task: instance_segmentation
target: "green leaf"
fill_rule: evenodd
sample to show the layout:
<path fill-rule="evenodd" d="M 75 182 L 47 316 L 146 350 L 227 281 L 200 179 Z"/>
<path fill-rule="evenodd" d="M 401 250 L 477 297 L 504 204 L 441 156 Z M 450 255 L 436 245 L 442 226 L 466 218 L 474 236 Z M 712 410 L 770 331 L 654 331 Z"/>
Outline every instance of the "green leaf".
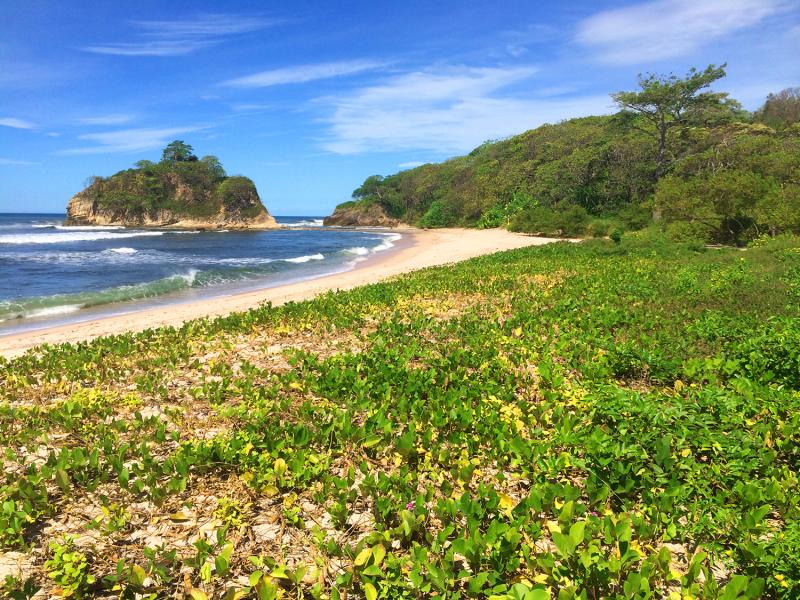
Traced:
<path fill-rule="evenodd" d="M 61 469 L 57 469 L 55 472 L 55 478 L 56 482 L 63 492 L 69 491 L 70 487 L 70 480 L 68 475 L 65 470 Z"/>
<path fill-rule="evenodd" d="M 562 533 L 554 531 L 551 534 L 555 545 L 561 555 L 565 557 L 569 557 L 574 553 L 575 545 L 571 537 Z"/>
<path fill-rule="evenodd" d="M 370 448 L 376 446 L 383 439 L 381 435 L 374 434 L 369 436 L 361 443 L 364 448 Z"/>
<path fill-rule="evenodd" d="M 570 527 L 569 536 L 576 548 L 583 541 L 586 522 L 584 521 L 578 521 Z"/>

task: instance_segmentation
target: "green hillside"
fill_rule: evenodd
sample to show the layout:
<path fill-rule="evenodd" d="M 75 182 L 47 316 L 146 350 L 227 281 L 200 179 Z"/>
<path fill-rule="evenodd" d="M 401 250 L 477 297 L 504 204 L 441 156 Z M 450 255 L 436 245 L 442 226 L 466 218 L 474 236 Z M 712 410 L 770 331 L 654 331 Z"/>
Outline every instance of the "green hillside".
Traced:
<path fill-rule="evenodd" d="M 711 67 L 701 72 L 693 71 L 685 78 L 651 76 L 640 80 L 641 91 L 611 94 L 622 110 L 613 115 L 581 118 L 545 125 L 501 141 L 486 142 L 468 154 L 436 164 L 428 164 L 388 176 L 370 176 L 353 194 L 353 200 L 337 207 L 337 212 L 382 208 L 388 216 L 422 227 L 508 227 L 516 230 L 566 236 L 601 235 L 643 228 L 655 215 L 674 237 L 689 237 L 718 242 L 744 242 L 766 232 L 798 231 L 800 224 L 800 124 L 800 95 L 793 89 L 770 96 L 763 108 L 751 115 L 723 93 L 704 91 L 709 83 L 725 75 L 723 69 Z M 664 118 L 663 148 L 660 143 L 659 119 Z M 692 101 L 676 107 L 669 102 L 684 102 L 690 92 Z"/>

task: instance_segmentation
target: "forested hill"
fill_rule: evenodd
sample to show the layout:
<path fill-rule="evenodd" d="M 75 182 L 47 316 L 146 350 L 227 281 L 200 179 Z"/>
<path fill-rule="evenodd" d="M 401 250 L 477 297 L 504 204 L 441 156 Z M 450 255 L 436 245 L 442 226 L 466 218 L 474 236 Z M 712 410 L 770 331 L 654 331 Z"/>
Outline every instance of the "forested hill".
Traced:
<path fill-rule="evenodd" d="M 500 141 L 485 143 L 468 154 L 437 164 L 428 164 L 386 177 L 370 176 L 353 194 L 353 200 L 338 206 L 331 222 L 340 224 L 366 213 L 425 227 L 466 226 L 488 227 L 503 226 L 522 231 L 564 235 L 614 235 L 649 225 L 654 214 L 675 237 L 724 242 L 742 242 L 766 233 L 800 230 L 800 93 L 797 88 L 772 95 L 761 110 L 750 114 L 724 94 L 704 92 L 696 94 L 697 106 L 668 107 L 662 147 L 657 122 L 651 119 L 652 92 L 661 93 L 666 86 L 690 85 L 702 75 L 708 80 L 694 82 L 697 92 L 725 72 L 711 67 L 704 72 L 690 72 L 686 79 L 650 77 L 639 81 L 643 91 L 612 94 L 623 110 L 614 115 L 580 118 L 543 126 Z"/>
<path fill-rule="evenodd" d="M 278 226 L 264 206 L 251 179 L 241 176 L 228 176 L 216 156 L 196 157 L 192 147 L 180 140 L 175 140 L 164 149 L 161 161 L 157 163 L 146 160 L 137 161 L 135 168 L 121 171 L 107 178 L 97 177 L 90 178 L 90 184 L 70 200 L 67 207 L 67 225 L 110 225 L 207 229 L 270 229 Z"/>

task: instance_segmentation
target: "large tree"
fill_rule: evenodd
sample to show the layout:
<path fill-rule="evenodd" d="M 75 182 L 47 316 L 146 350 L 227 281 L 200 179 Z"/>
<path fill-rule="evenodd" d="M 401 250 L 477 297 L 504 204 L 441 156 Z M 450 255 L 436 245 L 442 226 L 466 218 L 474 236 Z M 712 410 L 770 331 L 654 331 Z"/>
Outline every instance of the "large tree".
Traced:
<path fill-rule="evenodd" d="M 669 145 L 672 132 L 703 119 L 713 113 L 725 108 L 728 102 L 727 94 L 708 91 L 704 91 L 713 83 L 726 75 L 725 64 L 718 67 L 711 65 L 702 71 L 692 68 L 683 79 L 673 74 L 665 76 L 653 74 L 639 75 L 639 91 L 621 91 L 610 95 L 622 110 L 639 116 L 641 125 L 634 126 L 652 136 L 657 143 L 656 170 L 656 177 L 661 178 L 670 164 Z"/>
<path fill-rule="evenodd" d="M 198 161 L 197 156 L 193 153 L 193 149 L 191 145 L 187 144 L 181 140 L 175 140 L 167 145 L 164 149 L 162 155 L 162 160 L 169 162 L 183 162 Z"/>

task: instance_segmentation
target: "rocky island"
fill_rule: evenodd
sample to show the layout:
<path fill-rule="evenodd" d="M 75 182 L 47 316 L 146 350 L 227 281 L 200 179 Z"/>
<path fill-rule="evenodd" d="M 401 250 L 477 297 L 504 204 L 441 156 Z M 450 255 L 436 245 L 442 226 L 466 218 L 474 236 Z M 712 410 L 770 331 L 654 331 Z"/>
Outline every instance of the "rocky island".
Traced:
<path fill-rule="evenodd" d="M 119 225 L 133 227 L 147 227 L 205 229 L 271 229 L 279 227 L 261 201 L 253 182 L 248 177 L 227 175 L 219 160 L 214 156 L 196 157 L 190 145 L 177 139 L 166 147 L 159 162 L 140 160 L 133 168 L 121 171 L 107 178 L 93 177 L 86 188 L 69 200 L 66 225 Z"/>

